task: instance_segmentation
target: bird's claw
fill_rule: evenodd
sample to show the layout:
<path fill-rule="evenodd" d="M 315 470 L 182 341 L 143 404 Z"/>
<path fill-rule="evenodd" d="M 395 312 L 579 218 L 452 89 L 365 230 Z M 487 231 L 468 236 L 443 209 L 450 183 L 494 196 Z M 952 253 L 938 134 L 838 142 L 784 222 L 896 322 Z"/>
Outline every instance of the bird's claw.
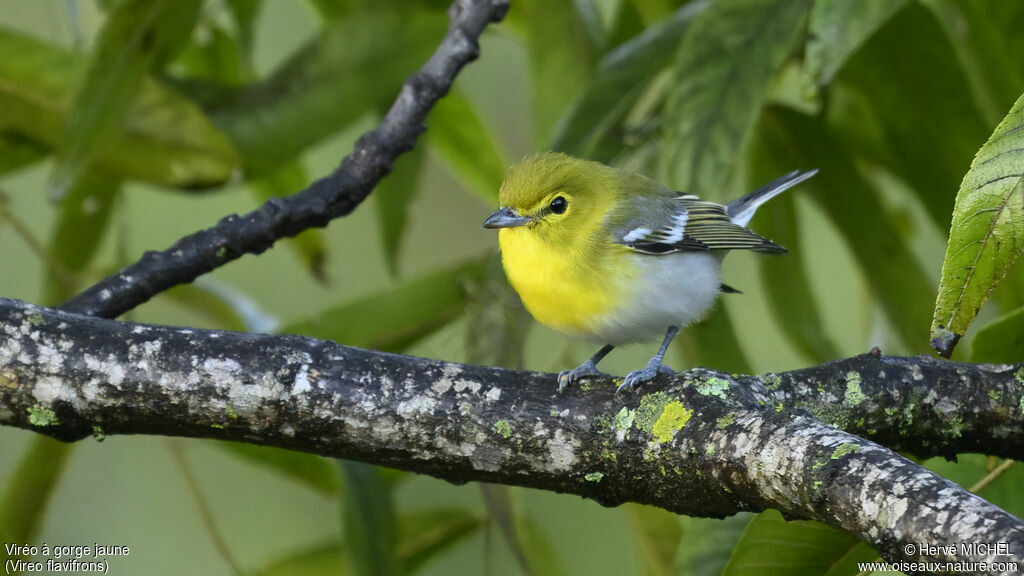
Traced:
<path fill-rule="evenodd" d="M 584 378 L 591 377 L 607 376 L 608 375 L 598 370 L 593 362 L 589 360 L 579 366 L 571 370 L 565 370 L 560 372 L 558 376 L 558 392 L 560 393 L 568 386 Z"/>
<path fill-rule="evenodd" d="M 643 369 L 630 372 L 625 376 L 621 385 L 615 390 L 617 394 L 630 390 L 639 385 L 653 379 L 661 372 L 661 368 L 656 368 L 648 366 Z"/>

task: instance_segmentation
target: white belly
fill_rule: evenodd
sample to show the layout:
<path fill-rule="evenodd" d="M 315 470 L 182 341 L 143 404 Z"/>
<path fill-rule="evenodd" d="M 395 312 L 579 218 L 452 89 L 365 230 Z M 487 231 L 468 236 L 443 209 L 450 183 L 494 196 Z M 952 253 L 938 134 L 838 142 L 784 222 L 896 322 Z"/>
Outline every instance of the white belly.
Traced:
<path fill-rule="evenodd" d="M 720 278 L 721 256 L 705 252 L 681 252 L 659 256 L 637 254 L 628 276 L 623 276 L 614 280 L 629 286 L 622 304 L 596 322 L 594 339 L 604 344 L 618 345 L 661 338 L 670 325 L 685 326 L 702 318 L 711 307 L 720 290 L 721 282 Z"/>

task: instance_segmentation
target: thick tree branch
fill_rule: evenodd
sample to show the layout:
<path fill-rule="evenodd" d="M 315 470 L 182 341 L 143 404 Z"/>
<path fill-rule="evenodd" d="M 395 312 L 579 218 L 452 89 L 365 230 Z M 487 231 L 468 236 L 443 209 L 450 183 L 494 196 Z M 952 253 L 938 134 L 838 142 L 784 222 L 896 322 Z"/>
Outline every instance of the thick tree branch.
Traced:
<path fill-rule="evenodd" d="M 315 182 L 308 188 L 288 198 L 272 199 L 250 214 L 226 216 L 216 225 L 183 238 L 162 252 L 148 252 L 137 262 L 95 284 L 70 300 L 62 308 L 76 313 L 113 318 L 145 302 L 155 295 L 176 285 L 188 282 L 246 254 L 260 254 L 281 238 L 293 236 L 309 228 L 326 226 L 331 220 L 351 213 L 370 193 L 378 181 L 388 174 L 394 159 L 414 146 L 430 109 L 449 89 L 459 71 L 479 55 L 478 39 L 488 24 L 500 21 L 508 10 L 508 0 L 456 0 L 449 10 L 450 22 L 448 32 L 434 54 L 418 72 L 406 80 L 398 97 L 378 127 L 360 137 L 353 150 L 332 174 Z"/>
<path fill-rule="evenodd" d="M 554 376 L 456 364 L 363 350 L 297 336 L 272 336 L 141 325 L 85 317 L 0 299 L 0 422 L 72 441 L 96 434 L 158 434 L 239 440 L 364 461 L 433 475 L 453 482 L 490 481 L 578 494 L 611 505 L 634 500 L 688 515 L 718 516 L 773 507 L 792 517 L 822 520 L 874 544 L 889 560 L 943 559 L 933 555 L 905 556 L 904 545 L 1006 542 L 1012 553 L 1024 554 L 1024 522 L 881 446 L 820 422 L 806 411 L 775 405 L 777 398 L 797 399 L 810 378 L 824 390 L 842 390 L 853 409 L 868 401 L 846 396 L 856 372 L 861 395 L 893 389 L 907 379 L 923 391 L 929 381 L 962 380 L 963 387 L 1003 391 L 1002 411 L 1018 421 L 1023 388 L 1017 380 L 1021 366 L 974 366 L 942 361 L 882 358 L 866 355 L 815 369 L 759 378 L 695 369 L 632 394 L 614 397 L 612 382 L 594 382 L 589 388 L 556 395 Z M 900 430 L 903 414 L 882 409 L 876 426 Z M 964 555 L 958 552 L 955 561 L 1012 560 L 991 554 Z M 964 426 L 960 437 L 985 435 L 985 429 Z M 967 414 L 954 394 L 947 406 L 950 411 Z M 945 430 L 932 430 L 931 444 L 946 436 Z M 991 435 L 1008 444 L 999 424 Z"/>

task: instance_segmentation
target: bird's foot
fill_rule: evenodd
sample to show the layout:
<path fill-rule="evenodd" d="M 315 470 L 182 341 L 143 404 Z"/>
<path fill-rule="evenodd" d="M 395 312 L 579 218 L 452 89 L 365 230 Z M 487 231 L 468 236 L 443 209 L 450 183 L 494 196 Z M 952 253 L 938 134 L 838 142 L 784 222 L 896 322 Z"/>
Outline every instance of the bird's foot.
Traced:
<path fill-rule="evenodd" d="M 655 378 L 665 367 L 655 367 L 649 365 L 643 369 L 630 372 L 625 376 L 621 385 L 616 390 L 616 394 L 631 390 L 641 384 L 649 381 Z M 675 373 L 669 368 L 669 373 Z"/>
<path fill-rule="evenodd" d="M 593 377 L 608 376 L 607 374 L 598 370 L 595 364 L 592 360 L 588 360 L 572 370 L 561 371 L 558 376 L 558 392 L 561 393 L 568 385 L 573 384 L 584 378 Z"/>

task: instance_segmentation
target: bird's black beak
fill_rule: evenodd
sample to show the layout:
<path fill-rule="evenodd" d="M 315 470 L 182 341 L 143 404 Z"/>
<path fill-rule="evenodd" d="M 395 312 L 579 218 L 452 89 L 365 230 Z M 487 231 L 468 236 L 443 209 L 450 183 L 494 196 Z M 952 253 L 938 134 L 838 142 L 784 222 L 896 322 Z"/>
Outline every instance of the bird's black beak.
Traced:
<path fill-rule="evenodd" d="M 490 215 L 483 223 L 483 228 L 493 229 L 519 227 L 527 224 L 533 220 L 533 217 L 524 216 L 520 216 L 514 208 L 508 207 L 502 207 Z"/>

